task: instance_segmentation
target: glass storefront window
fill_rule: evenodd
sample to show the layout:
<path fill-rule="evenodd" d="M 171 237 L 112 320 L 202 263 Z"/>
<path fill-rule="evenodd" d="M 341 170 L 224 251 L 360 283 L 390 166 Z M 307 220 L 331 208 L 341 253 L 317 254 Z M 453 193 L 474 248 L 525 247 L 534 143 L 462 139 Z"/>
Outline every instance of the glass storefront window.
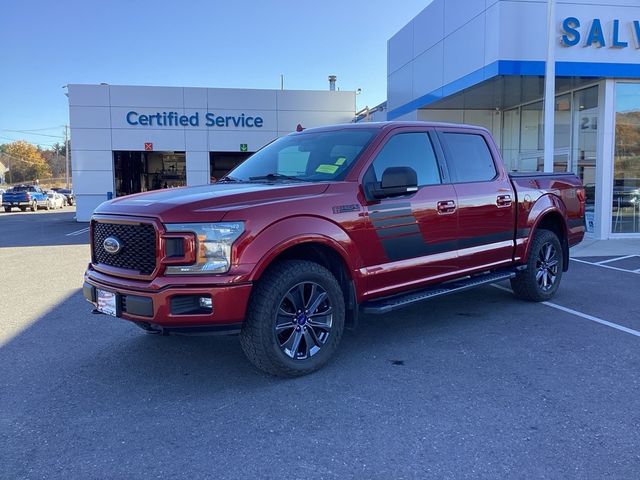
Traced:
<path fill-rule="evenodd" d="M 517 170 L 517 164 L 519 152 L 520 122 L 520 110 L 517 108 L 514 109 L 503 111 L 502 151 L 502 155 L 505 167 L 508 171 L 513 171 Z"/>
<path fill-rule="evenodd" d="M 504 112 L 503 153 L 507 167 L 511 170 L 524 171 L 542 171 L 544 167 L 544 120 L 543 101 L 523 105 L 520 109 L 508 110 Z M 565 172 L 571 170 L 570 157 L 572 114 L 572 94 L 564 94 L 556 97 L 555 106 L 554 149 L 554 172 Z"/>
<path fill-rule="evenodd" d="M 598 86 L 588 88 L 574 92 L 573 125 L 573 137 L 571 161 L 572 165 L 570 171 L 576 173 L 583 183 L 586 191 L 586 208 L 587 224 L 591 225 L 594 221 L 594 216 L 596 185 L 596 160 L 598 125 Z"/>
<path fill-rule="evenodd" d="M 612 233 L 640 233 L 640 83 L 617 83 L 616 88 L 616 115 L 615 138 L 612 216 Z"/>
<path fill-rule="evenodd" d="M 520 136 L 520 153 L 518 158 L 517 171 L 538 171 L 543 169 L 543 156 L 542 152 L 544 144 L 544 138 L 543 133 L 544 129 L 543 122 L 543 104 L 541 101 L 522 106 L 521 111 Z"/>
<path fill-rule="evenodd" d="M 554 128 L 554 161 L 553 172 L 565 172 L 570 171 L 570 166 L 569 162 L 571 141 L 571 118 L 572 106 L 570 93 L 556 97 L 555 101 Z"/>

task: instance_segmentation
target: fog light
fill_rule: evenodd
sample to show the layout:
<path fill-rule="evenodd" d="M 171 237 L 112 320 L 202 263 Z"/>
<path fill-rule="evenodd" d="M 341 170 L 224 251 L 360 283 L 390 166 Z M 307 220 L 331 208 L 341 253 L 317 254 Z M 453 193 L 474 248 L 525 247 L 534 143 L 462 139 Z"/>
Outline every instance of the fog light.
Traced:
<path fill-rule="evenodd" d="M 213 309 L 213 305 L 212 298 L 208 297 L 200 297 L 199 300 L 199 304 L 200 308 L 208 309 L 211 310 Z"/>

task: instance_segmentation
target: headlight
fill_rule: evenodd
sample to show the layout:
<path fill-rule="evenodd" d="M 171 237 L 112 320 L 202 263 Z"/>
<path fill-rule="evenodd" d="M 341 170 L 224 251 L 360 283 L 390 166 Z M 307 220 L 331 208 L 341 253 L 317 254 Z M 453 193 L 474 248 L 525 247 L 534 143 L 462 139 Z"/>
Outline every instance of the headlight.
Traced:
<path fill-rule="evenodd" d="M 191 265 L 168 266 L 166 270 L 167 274 L 192 274 L 223 273 L 229 270 L 231 263 L 231 249 L 233 242 L 244 232 L 244 226 L 242 222 L 222 222 L 220 223 L 202 223 L 168 224 L 164 225 L 168 232 L 193 232 L 196 237 L 196 262 Z"/>

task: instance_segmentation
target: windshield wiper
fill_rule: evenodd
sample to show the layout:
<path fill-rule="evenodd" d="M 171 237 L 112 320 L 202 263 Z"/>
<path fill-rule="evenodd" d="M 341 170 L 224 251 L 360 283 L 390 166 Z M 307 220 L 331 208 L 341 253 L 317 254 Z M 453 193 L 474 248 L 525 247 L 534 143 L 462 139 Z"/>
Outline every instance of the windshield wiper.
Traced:
<path fill-rule="evenodd" d="M 218 183 L 223 182 L 241 182 L 241 180 L 230 176 L 223 176 L 218 182 Z"/>
<path fill-rule="evenodd" d="M 283 180 L 302 181 L 306 181 L 304 182 L 310 181 L 298 177 L 292 176 L 276 173 L 270 173 L 265 175 L 259 176 L 253 176 L 248 179 L 252 181 L 257 180 Z"/>

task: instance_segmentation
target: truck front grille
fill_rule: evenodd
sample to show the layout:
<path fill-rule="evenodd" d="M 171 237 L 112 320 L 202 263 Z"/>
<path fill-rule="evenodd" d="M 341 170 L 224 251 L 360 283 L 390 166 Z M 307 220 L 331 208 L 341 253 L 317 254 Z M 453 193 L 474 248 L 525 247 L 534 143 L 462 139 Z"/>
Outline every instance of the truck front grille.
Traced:
<path fill-rule="evenodd" d="M 109 223 L 93 220 L 93 226 L 92 250 L 94 263 L 112 267 L 130 270 L 141 275 L 150 275 L 156 269 L 156 231 L 153 225 L 148 223 L 133 224 L 123 223 Z M 108 238 L 115 239 L 119 248 L 117 252 L 111 253 L 105 249 L 105 242 Z M 112 239 L 110 243 L 112 252 L 114 243 Z"/>

